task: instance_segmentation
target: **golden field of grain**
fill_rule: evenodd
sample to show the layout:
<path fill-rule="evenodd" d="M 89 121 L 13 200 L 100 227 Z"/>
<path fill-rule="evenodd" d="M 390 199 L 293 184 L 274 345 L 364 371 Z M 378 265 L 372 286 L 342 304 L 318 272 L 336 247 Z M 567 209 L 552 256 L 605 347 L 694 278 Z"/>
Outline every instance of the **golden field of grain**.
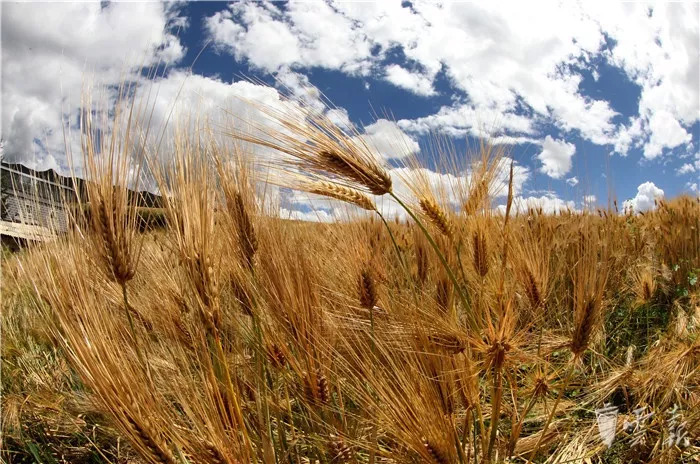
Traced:
<path fill-rule="evenodd" d="M 6 462 L 291 463 L 450 463 L 542 462 L 664 463 L 699 462 L 700 384 L 700 202 L 688 196 L 659 202 L 655 211 L 637 215 L 610 210 L 550 213 L 514 206 L 512 168 L 503 188 L 508 190 L 505 210 L 493 210 L 493 187 L 503 154 L 492 146 L 480 146 L 470 154 L 470 179 L 446 192 L 419 176 L 406 180 L 410 192 L 396 193 L 387 169 L 361 143 L 329 122 L 312 116 L 269 114 L 281 127 L 258 134 L 232 131 L 223 134 L 230 144 L 202 129 L 196 136 L 181 134 L 173 141 L 170 161 L 151 170 L 163 199 L 164 226 L 144 231 L 127 186 L 134 170 L 128 140 L 93 136 L 87 124 L 82 156 L 89 180 L 83 209 L 70 209 L 72 229 L 57 240 L 2 257 L 2 459 Z M 260 146 L 285 154 L 285 166 L 274 175 L 273 183 L 348 204 L 348 218 L 325 224 L 283 220 L 260 186 L 260 169 L 240 147 Z M 614 443 L 605 445 L 598 412 L 608 404 L 615 408 Z M 375 204 L 386 197 L 402 211 L 401 218 L 383 217 Z M 452 153 L 438 152 L 449 166 Z"/>

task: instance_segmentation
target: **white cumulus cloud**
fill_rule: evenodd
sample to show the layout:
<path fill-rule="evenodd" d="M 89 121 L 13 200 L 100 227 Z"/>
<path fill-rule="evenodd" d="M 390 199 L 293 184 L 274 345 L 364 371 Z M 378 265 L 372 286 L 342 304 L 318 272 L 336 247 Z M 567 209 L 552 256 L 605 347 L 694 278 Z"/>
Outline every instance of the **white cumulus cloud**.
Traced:
<path fill-rule="evenodd" d="M 569 172 L 572 166 L 572 158 L 576 150 L 575 145 L 561 140 L 557 140 L 548 135 L 545 138 L 542 144 L 542 151 L 536 156 L 542 163 L 541 171 L 551 177 L 559 179 Z"/>
<path fill-rule="evenodd" d="M 526 196 L 528 197 L 518 196 L 514 197 L 512 209 L 519 213 L 524 213 L 531 209 L 542 209 L 542 212 L 546 214 L 551 214 L 566 210 L 573 211 L 577 211 L 575 202 L 562 200 L 553 193 L 548 193 L 537 197 L 539 196 Z M 497 209 L 500 213 L 505 213 L 506 205 L 499 205 Z"/>
<path fill-rule="evenodd" d="M 432 78 L 408 70 L 396 64 L 391 64 L 386 69 L 386 79 L 395 85 L 411 91 L 419 95 L 426 96 L 430 96 L 435 94 L 432 83 Z"/>
<path fill-rule="evenodd" d="M 681 125 L 677 119 L 668 111 L 663 110 L 654 113 L 649 120 L 649 128 L 651 135 L 649 141 L 645 144 L 643 153 L 645 158 L 652 159 L 660 155 L 664 148 L 673 148 L 679 145 L 690 142 L 692 137 Z"/>
<path fill-rule="evenodd" d="M 148 2 L 134 3 L 69 3 L 55 2 L 42 4 L 30 3 L 6 3 L 2 6 L 2 137 L 5 141 L 5 156 L 8 161 L 21 161 L 38 168 L 47 167 L 65 171 L 64 122 L 73 126 L 71 145 L 79 152 L 79 142 L 77 138 L 78 111 L 84 82 L 101 85 L 106 99 L 115 99 L 114 88 L 125 79 L 139 80 L 140 67 L 175 63 L 184 55 L 185 49 L 175 34 L 187 22 L 179 14 L 178 5 Z"/>
<path fill-rule="evenodd" d="M 371 43 L 361 28 L 349 18 L 341 14 L 330 4 L 323 2 L 290 2 L 283 11 L 270 2 L 255 3 L 251 2 L 238 2 L 230 5 L 228 9 L 217 13 L 206 19 L 205 24 L 216 45 L 233 53 L 238 60 L 246 59 L 255 67 L 274 72 L 284 67 L 321 67 L 340 70 L 353 74 L 362 74 L 367 72 L 371 55 Z"/>
<path fill-rule="evenodd" d="M 644 212 L 655 208 L 655 200 L 664 197 L 664 191 L 656 186 L 653 182 L 647 181 L 638 186 L 637 191 L 637 195 L 633 198 L 623 202 L 623 208 L 625 211 L 630 210 L 634 212 Z"/>
<path fill-rule="evenodd" d="M 455 99 L 435 113 L 399 122 L 403 130 L 421 132 L 439 128 L 452 135 L 509 136 L 518 144 L 542 138 L 535 127 L 545 122 L 599 145 L 612 145 L 615 152 L 624 155 L 632 148 L 643 146 L 645 157 L 654 158 L 665 150 L 688 142 L 688 128 L 700 118 L 697 3 L 670 3 L 660 4 L 628 3 L 606 4 L 593 2 L 570 4 L 547 2 L 525 3 L 443 2 L 414 2 L 409 6 L 399 2 L 361 3 L 332 1 L 324 2 L 292 2 L 283 9 L 268 3 L 238 3 L 206 20 L 209 35 L 219 47 L 273 74 L 282 68 L 309 69 L 318 67 L 379 78 L 419 95 L 430 96 L 435 93 L 435 78 L 442 72 L 455 90 Z M 642 89 L 637 112 L 625 123 L 616 121 L 618 114 L 607 99 L 583 94 L 581 68 L 589 67 L 595 57 L 619 69 Z M 405 64 L 386 59 L 396 50 L 401 50 Z M 482 129 L 486 126 L 501 129 L 499 133 Z M 594 80 L 602 79 L 594 68 Z"/>
<path fill-rule="evenodd" d="M 615 42 L 607 58 L 611 64 L 624 70 L 628 77 L 641 87 L 641 97 L 638 104 L 639 116 L 644 122 L 645 133 L 635 132 L 637 142 L 645 139 L 644 156 L 650 159 L 659 156 L 664 148 L 672 148 L 686 141 L 685 129 L 700 118 L 700 56 L 697 51 L 700 38 L 700 6 L 695 2 L 673 2 L 649 4 L 643 3 L 620 3 L 608 4 L 588 2 L 585 6 L 589 16 L 600 24 L 601 30 L 608 34 Z"/>
<path fill-rule="evenodd" d="M 395 122 L 384 119 L 378 119 L 375 123 L 365 126 L 363 135 L 359 136 L 360 141 L 364 143 L 380 157 L 386 159 L 397 159 L 404 158 L 419 151 L 420 148 L 418 142 L 404 132 Z"/>
<path fill-rule="evenodd" d="M 295 209 L 280 208 L 279 213 L 279 217 L 283 219 L 312 222 L 333 222 L 340 218 L 333 211 L 329 212 L 323 209 L 313 209 L 306 211 Z"/>
<path fill-rule="evenodd" d="M 682 175 L 695 172 L 696 170 L 695 166 L 693 164 L 689 163 L 684 163 L 681 167 L 677 169 L 676 173 L 679 175 Z"/>

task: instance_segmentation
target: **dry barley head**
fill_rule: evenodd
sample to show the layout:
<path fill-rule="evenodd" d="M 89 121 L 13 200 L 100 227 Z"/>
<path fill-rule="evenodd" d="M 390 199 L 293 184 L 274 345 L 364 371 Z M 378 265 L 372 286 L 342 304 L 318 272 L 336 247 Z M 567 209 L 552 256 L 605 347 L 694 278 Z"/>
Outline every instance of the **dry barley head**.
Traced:
<path fill-rule="evenodd" d="M 356 184 L 363 185 L 372 193 L 379 196 L 392 192 L 392 183 L 391 178 L 387 172 L 377 164 L 373 162 L 369 162 L 361 157 L 353 157 L 352 154 L 331 150 L 322 150 L 317 154 L 319 167 L 332 174 L 334 174 L 342 179 L 346 179 Z"/>
<path fill-rule="evenodd" d="M 449 453 L 444 450 L 444 444 L 434 440 L 430 440 L 426 437 L 422 437 L 423 445 L 426 455 L 433 464 L 450 464 L 448 457 Z"/>
<path fill-rule="evenodd" d="M 478 275 L 482 277 L 482 278 L 486 276 L 489 270 L 489 267 L 487 251 L 487 240 L 483 230 L 479 229 L 479 230 L 474 231 L 472 238 L 473 258 L 473 262 L 474 268 Z"/>
<path fill-rule="evenodd" d="M 330 434 L 329 439 L 328 446 L 331 457 L 331 462 L 342 464 L 349 462 L 353 459 L 353 452 L 351 446 L 347 444 L 343 438 L 335 434 Z"/>
<path fill-rule="evenodd" d="M 430 221 L 443 235 L 449 239 L 452 239 L 454 234 L 452 225 L 447 214 L 439 205 L 436 201 L 429 197 L 424 197 L 419 200 L 419 204 L 423 212 Z"/>
<path fill-rule="evenodd" d="M 376 306 L 378 299 L 374 279 L 371 272 L 367 266 L 366 268 L 362 270 L 358 279 L 358 294 L 361 307 L 370 310 Z"/>
<path fill-rule="evenodd" d="M 376 211 L 376 206 L 373 200 L 361 191 L 332 182 L 323 181 L 311 182 L 304 190 L 311 193 L 335 199 L 352 204 L 368 211 Z"/>
<path fill-rule="evenodd" d="M 603 316 L 604 298 L 609 272 L 609 259 L 607 243 L 601 240 L 596 231 L 592 230 L 579 232 L 579 239 L 576 245 L 576 259 L 573 272 L 573 296 L 574 330 L 572 335 L 570 348 L 575 357 L 579 358 L 588 347 L 591 336 L 599 327 Z"/>

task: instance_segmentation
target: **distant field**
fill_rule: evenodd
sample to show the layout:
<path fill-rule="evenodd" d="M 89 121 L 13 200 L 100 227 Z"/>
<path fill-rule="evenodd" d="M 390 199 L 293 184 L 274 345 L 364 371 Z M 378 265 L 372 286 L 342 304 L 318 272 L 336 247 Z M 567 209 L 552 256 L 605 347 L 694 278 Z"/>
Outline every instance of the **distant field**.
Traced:
<path fill-rule="evenodd" d="M 614 210 L 561 211 L 555 214 L 513 203 L 513 169 L 502 184 L 508 193 L 504 208 L 494 210 L 493 191 L 502 158 L 486 146 L 474 155 L 469 180 L 445 193 L 423 178 L 405 179 L 409 191 L 399 193 L 382 165 L 340 134 L 315 126 L 298 138 L 259 139 L 238 135 L 246 143 L 265 144 L 294 158 L 285 186 L 348 205 L 348 218 L 325 223 L 280 220 L 280 208 L 261 194 L 253 165 L 210 142 L 193 144 L 177 139 L 172 163 L 154 174 L 163 194 L 163 209 L 138 208 L 129 202 L 127 161 L 113 154 L 101 168 L 94 153 L 86 152 L 88 206 L 69 233 L 13 254 L 2 254 L 2 458 L 7 462 L 320 463 L 653 462 L 698 462 L 700 359 L 700 202 L 690 196 L 657 202 L 655 210 L 635 215 Z M 390 200 L 402 217 L 386 217 L 376 205 Z"/>

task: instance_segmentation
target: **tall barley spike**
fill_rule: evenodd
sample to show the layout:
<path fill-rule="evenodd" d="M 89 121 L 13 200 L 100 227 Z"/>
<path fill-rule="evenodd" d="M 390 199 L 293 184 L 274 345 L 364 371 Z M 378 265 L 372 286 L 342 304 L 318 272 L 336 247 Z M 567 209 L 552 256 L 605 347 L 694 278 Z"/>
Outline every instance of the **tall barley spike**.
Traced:
<path fill-rule="evenodd" d="M 533 274 L 528 267 L 525 271 L 526 280 L 525 285 L 525 291 L 528 298 L 533 309 L 538 309 L 543 305 L 542 295 L 538 284 Z"/>
<path fill-rule="evenodd" d="M 422 237 L 416 234 L 414 241 L 416 260 L 416 264 L 417 268 L 416 275 L 418 282 L 422 285 L 424 285 L 428 277 L 429 269 L 429 259 L 428 252 L 425 245 L 424 241 Z"/>
<path fill-rule="evenodd" d="M 135 273 L 135 265 L 128 241 L 128 229 L 129 225 L 126 222 L 126 217 L 121 217 L 115 208 L 108 212 L 109 206 L 114 204 L 111 200 L 108 204 L 103 195 L 99 194 L 95 200 L 95 207 L 97 215 L 97 220 L 93 222 L 96 231 L 102 239 L 104 252 L 103 256 L 107 268 L 111 273 L 116 281 L 122 285 L 132 279 Z"/>
<path fill-rule="evenodd" d="M 126 414 L 126 419 L 135 436 L 143 447 L 148 450 L 150 461 L 165 464 L 176 464 L 177 462 L 172 453 L 159 435 L 149 424 L 147 420 L 143 420 L 137 421 L 128 414 Z"/>
<path fill-rule="evenodd" d="M 339 151 L 323 150 L 318 153 L 319 161 L 319 166 L 331 173 L 347 179 L 358 184 L 363 185 L 372 193 L 379 196 L 392 192 L 392 183 L 391 178 L 387 172 L 381 167 L 375 163 L 369 162 L 361 157 L 355 156 L 351 153 L 342 153 Z"/>
<path fill-rule="evenodd" d="M 363 269 L 358 280 L 358 288 L 359 300 L 362 307 L 366 309 L 372 309 L 376 306 L 377 300 L 377 295 L 374 280 L 371 273 L 368 269 Z"/>
<path fill-rule="evenodd" d="M 332 198 L 352 204 L 369 211 L 376 211 L 376 206 L 373 200 L 365 194 L 357 190 L 334 183 L 325 181 L 320 181 L 310 184 L 307 188 L 309 193 L 311 193 Z"/>
<path fill-rule="evenodd" d="M 341 437 L 334 434 L 329 435 L 329 441 L 328 445 L 330 453 L 332 457 L 332 462 L 335 463 L 343 464 L 351 461 L 353 457 L 352 449 Z"/>
<path fill-rule="evenodd" d="M 479 275 L 483 278 L 487 275 L 489 268 L 486 237 L 482 230 L 478 230 L 473 233 L 472 241 L 473 249 L 473 260 L 474 268 Z"/>
<path fill-rule="evenodd" d="M 424 437 L 422 440 L 424 448 L 427 454 L 430 458 L 433 464 L 449 464 L 449 461 L 447 457 L 447 453 L 443 451 L 433 442 Z"/>
<path fill-rule="evenodd" d="M 243 253 L 243 257 L 248 269 L 252 269 L 254 257 L 258 247 L 258 242 L 253 223 L 248 209 L 240 192 L 234 192 L 231 198 L 227 199 L 230 203 L 231 214 L 235 221 L 239 244 Z"/>
<path fill-rule="evenodd" d="M 453 227 L 445 211 L 432 199 L 428 197 L 424 197 L 419 200 L 419 204 L 423 212 L 438 230 L 447 238 L 452 239 L 453 237 Z"/>

